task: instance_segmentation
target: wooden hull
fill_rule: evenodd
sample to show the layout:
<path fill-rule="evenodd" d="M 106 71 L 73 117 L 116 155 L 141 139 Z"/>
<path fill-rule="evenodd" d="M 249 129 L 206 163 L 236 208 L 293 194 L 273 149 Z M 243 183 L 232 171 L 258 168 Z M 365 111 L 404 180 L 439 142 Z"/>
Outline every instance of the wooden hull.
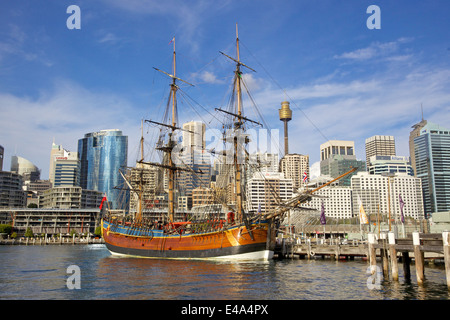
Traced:
<path fill-rule="evenodd" d="M 271 250 L 271 245 L 269 227 L 269 223 L 260 223 L 252 225 L 253 241 L 245 226 L 236 226 L 223 231 L 189 234 L 166 234 L 161 230 L 147 230 L 137 231 L 129 227 L 123 226 L 118 226 L 111 224 L 107 221 L 102 221 L 102 234 L 108 249 L 112 254 L 152 258 L 195 259 L 232 259 L 249 260 L 262 259 L 267 260 L 272 258 L 273 254 L 273 247 Z"/>

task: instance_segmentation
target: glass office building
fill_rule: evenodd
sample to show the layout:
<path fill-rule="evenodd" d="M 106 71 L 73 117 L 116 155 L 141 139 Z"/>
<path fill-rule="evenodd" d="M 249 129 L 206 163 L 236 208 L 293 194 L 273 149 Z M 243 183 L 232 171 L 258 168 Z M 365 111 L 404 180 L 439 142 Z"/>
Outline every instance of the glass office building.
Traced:
<path fill-rule="evenodd" d="M 420 130 L 420 135 L 414 138 L 414 146 L 416 166 L 416 176 L 422 179 L 424 206 L 427 219 L 435 212 L 450 211 L 450 130 L 429 122 Z"/>
<path fill-rule="evenodd" d="M 80 162 L 80 185 L 83 189 L 100 191 L 106 193 L 108 201 L 110 202 L 111 209 L 124 209 L 128 207 L 128 203 L 129 195 L 124 193 L 124 181 L 118 170 L 120 169 L 124 172 L 127 165 L 128 137 L 123 135 L 121 130 L 114 129 L 112 130 L 102 130 L 98 132 L 87 133 L 83 139 L 79 139 L 78 144 L 78 151 Z"/>

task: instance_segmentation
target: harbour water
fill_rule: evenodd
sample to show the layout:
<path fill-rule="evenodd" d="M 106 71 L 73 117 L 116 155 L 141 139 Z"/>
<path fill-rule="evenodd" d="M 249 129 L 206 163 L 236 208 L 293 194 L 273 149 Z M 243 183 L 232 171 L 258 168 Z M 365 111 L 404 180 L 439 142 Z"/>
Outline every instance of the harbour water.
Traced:
<path fill-rule="evenodd" d="M 300 260 L 296 259 L 275 260 L 266 262 L 222 262 L 142 259 L 138 258 L 119 258 L 111 256 L 103 244 L 90 245 L 30 246 L 0 246 L 0 299 L 5 300 L 112 300 L 213 300 L 407 300 L 449 300 L 450 293 L 446 285 L 444 265 L 427 266 L 425 272 L 426 280 L 423 286 L 418 286 L 415 280 L 414 268 L 411 268 L 411 281 L 406 281 L 401 274 L 398 282 L 380 280 L 380 286 L 375 288 L 368 286 L 368 262 L 363 260 L 345 261 L 334 261 L 327 259 Z M 69 289 L 67 280 L 74 274 L 67 269 L 71 266 L 79 266 L 80 289 Z"/>

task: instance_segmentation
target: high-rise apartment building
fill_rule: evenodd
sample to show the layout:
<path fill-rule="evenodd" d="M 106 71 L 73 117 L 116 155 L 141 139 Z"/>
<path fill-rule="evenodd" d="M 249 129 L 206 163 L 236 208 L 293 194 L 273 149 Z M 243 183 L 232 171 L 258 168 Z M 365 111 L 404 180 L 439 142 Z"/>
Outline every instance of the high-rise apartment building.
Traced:
<path fill-rule="evenodd" d="M 350 141 L 330 140 L 320 146 L 321 154 L 320 169 L 321 175 L 328 175 L 335 179 L 355 167 L 359 169 L 355 172 L 346 176 L 339 180 L 339 184 L 343 186 L 350 186 L 351 177 L 359 171 L 365 171 L 365 161 L 359 160 L 356 159 L 354 141 Z"/>
<path fill-rule="evenodd" d="M 23 190 L 23 179 L 21 175 L 14 172 L 0 171 L 0 207 L 25 207 L 27 199 L 27 192 Z"/>
<path fill-rule="evenodd" d="M 403 213 L 406 218 L 408 216 L 417 219 L 423 219 L 424 215 L 421 179 L 405 174 L 370 174 L 366 172 L 359 172 L 351 178 L 351 182 L 353 203 L 353 216 L 358 216 L 359 208 L 358 200 L 361 200 L 367 214 L 377 214 L 379 209 L 380 214 L 387 216 L 390 214 L 392 219 L 400 221 L 401 214 L 399 197 L 401 197 L 404 203 Z"/>
<path fill-rule="evenodd" d="M 450 130 L 428 121 L 420 130 L 419 135 L 414 138 L 414 153 L 416 165 L 416 177 L 420 178 L 422 182 L 425 213 L 427 218 L 431 216 L 434 212 L 450 211 Z"/>
<path fill-rule="evenodd" d="M 396 156 L 395 145 L 395 140 L 393 136 L 379 135 L 375 135 L 365 140 L 366 160 L 366 166 L 369 167 L 370 163 L 370 158 L 373 156 Z"/>
<path fill-rule="evenodd" d="M 326 217 L 341 219 L 351 218 L 353 216 L 352 197 L 352 189 L 348 186 L 339 186 L 338 182 L 335 182 L 328 187 L 318 190 L 315 194 L 319 197 L 312 197 L 311 200 L 303 205 L 304 207 L 313 208 L 320 212 L 323 202 Z M 308 188 L 314 189 L 332 180 L 331 176 L 319 176 L 314 179 L 308 184 Z"/>
<path fill-rule="evenodd" d="M 50 208 L 71 209 L 94 208 L 98 208 L 101 202 L 103 197 L 103 193 L 98 191 L 88 190 L 84 190 L 80 187 L 72 186 L 67 186 L 63 187 L 57 187 L 45 190 L 40 197 L 39 202 L 39 208 Z"/>
<path fill-rule="evenodd" d="M 310 177 L 309 168 L 309 155 L 293 154 L 287 154 L 281 159 L 280 164 L 280 171 L 284 173 L 285 178 L 293 180 L 293 184 L 294 192 L 299 188 L 306 183 L 308 178 Z M 306 175 L 306 179 L 304 180 L 305 175 Z"/>
<path fill-rule="evenodd" d="M 248 181 L 247 188 L 247 210 L 257 212 L 261 208 L 261 213 L 267 213 L 276 207 L 280 202 L 288 200 L 293 197 L 293 184 L 292 179 L 285 178 L 283 173 L 279 172 L 277 173 L 265 172 L 262 177 L 260 173 L 255 173 L 254 177 Z"/>
<path fill-rule="evenodd" d="M 128 137 L 123 135 L 121 130 L 116 129 L 110 130 L 102 130 L 98 132 L 87 133 L 84 138 L 78 140 L 78 151 L 80 162 L 80 185 L 83 189 L 100 191 L 106 194 L 112 209 L 124 209 L 128 207 L 128 197 L 122 189 L 124 188 L 124 181 L 119 172 L 119 168 L 123 171 L 127 164 L 128 142 Z"/>

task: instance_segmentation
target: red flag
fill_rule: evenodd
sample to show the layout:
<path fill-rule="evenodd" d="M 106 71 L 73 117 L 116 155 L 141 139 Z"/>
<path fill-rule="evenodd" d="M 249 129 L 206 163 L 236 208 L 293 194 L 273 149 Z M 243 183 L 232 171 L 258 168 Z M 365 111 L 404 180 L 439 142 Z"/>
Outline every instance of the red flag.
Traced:
<path fill-rule="evenodd" d="M 99 209 L 102 210 L 103 205 L 104 201 L 106 201 L 107 200 L 106 193 L 102 199 Z"/>

